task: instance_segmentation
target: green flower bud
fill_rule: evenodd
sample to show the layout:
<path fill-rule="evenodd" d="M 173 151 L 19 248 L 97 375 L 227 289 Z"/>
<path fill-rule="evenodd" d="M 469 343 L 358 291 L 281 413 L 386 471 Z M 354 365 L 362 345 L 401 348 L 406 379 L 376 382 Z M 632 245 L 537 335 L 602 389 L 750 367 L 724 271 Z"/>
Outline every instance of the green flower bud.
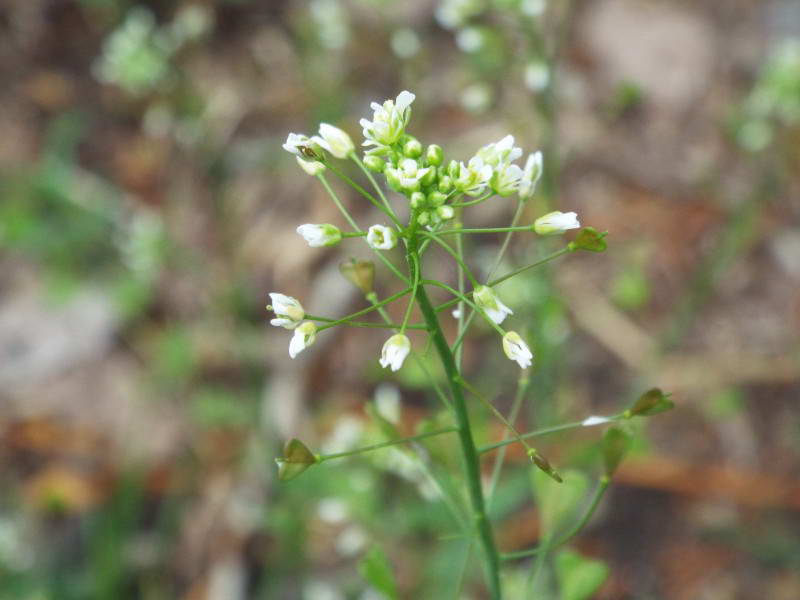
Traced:
<path fill-rule="evenodd" d="M 428 201 L 432 206 L 437 207 L 442 206 L 446 200 L 447 196 L 440 192 L 435 191 L 430 193 L 427 197 Z"/>
<path fill-rule="evenodd" d="M 447 169 L 447 173 L 451 179 L 457 179 L 459 175 L 460 170 L 458 161 L 451 160 L 448 165 Z"/>
<path fill-rule="evenodd" d="M 446 175 L 440 177 L 438 184 L 438 190 L 446 195 L 452 191 L 453 187 L 452 179 Z"/>
<path fill-rule="evenodd" d="M 448 220 L 454 218 L 454 209 L 450 206 L 439 206 L 436 210 L 437 216 L 443 220 Z"/>
<path fill-rule="evenodd" d="M 426 205 L 426 196 L 421 192 L 415 192 L 411 194 L 410 201 L 411 207 L 415 209 L 420 208 Z"/>
<path fill-rule="evenodd" d="M 377 173 L 381 173 L 384 169 L 386 164 L 384 160 L 377 156 L 373 155 L 367 155 L 363 161 L 365 166 L 372 171 Z"/>
<path fill-rule="evenodd" d="M 425 186 L 429 186 L 436 180 L 437 173 L 435 168 L 431 168 L 420 178 L 420 183 Z"/>
<path fill-rule="evenodd" d="M 387 168 L 385 171 L 386 181 L 390 188 L 397 192 L 402 192 L 402 187 L 400 178 L 398 173 L 396 169 L 391 168 Z"/>
<path fill-rule="evenodd" d="M 406 157 L 415 159 L 421 157 L 423 148 L 421 143 L 415 138 L 409 137 L 408 141 L 404 144 L 403 148 L 403 152 Z"/>
<path fill-rule="evenodd" d="M 430 221 L 431 220 L 430 215 L 427 211 L 419 214 L 417 218 L 417 222 L 418 224 L 423 226 L 427 225 Z"/>
<path fill-rule="evenodd" d="M 431 144 L 427 149 L 426 156 L 427 164 L 433 166 L 438 166 L 442 164 L 443 160 L 443 151 L 441 147 L 435 144 Z"/>

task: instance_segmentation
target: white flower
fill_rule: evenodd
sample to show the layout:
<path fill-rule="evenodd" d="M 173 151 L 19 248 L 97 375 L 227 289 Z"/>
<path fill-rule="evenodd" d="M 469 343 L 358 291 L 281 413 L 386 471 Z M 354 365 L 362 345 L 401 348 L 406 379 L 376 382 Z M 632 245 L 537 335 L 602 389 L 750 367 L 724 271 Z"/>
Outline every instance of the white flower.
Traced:
<path fill-rule="evenodd" d="M 456 319 L 460 319 L 462 317 L 463 313 L 461 309 L 459 308 L 455 308 L 451 313 L 452 317 Z"/>
<path fill-rule="evenodd" d="M 480 13 L 484 8 L 484 3 L 480 0 L 443 0 L 437 9 L 435 15 L 438 22 L 444 27 L 448 29 L 455 29 L 463 25 L 472 17 Z"/>
<path fill-rule="evenodd" d="M 410 115 L 409 108 L 416 96 L 409 91 L 403 91 L 397 97 L 395 101 L 387 100 L 381 105 L 374 102 L 370 104 L 374 112 L 372 121 L 361 119 L 360 123 L 363 129 L 363 134 L 365 138 L 363 145 L 373 145 L 378 147 L 389 146 L 397 142 L 403 134 Z"/>
<path fill-rule="evenodd" d="M 543 157 L 541 152 L 536 152 L 528 156 L 519 185 L 518 193 L 521 200 L 526 200 L 533 196 L 537 185 L 543 170 Z"/>
<path fill-rule="evenodd" d="M 386 176 L 394 179 L 399 187 L 403 190 L 411 192 L 419 190 L 421 186 L 421 178 L 431 170 L 431 167 L 420 168 L 419 164 L 416 160 L 409 158 L 404 158 L 398 162 L 398 168 L 386 168 Z"/>
<path fill-rule="evenodd" d="M 495 167 L 513 162 L 522 156 L 522 149 L 513 145 L 515 141 L 513 135 L 507 135 L 498 142 L 489 144 L 481 148 L 475 155 L 480 157 L 485 163 Z"/>
<path fill-rule="evenodd" d="M 367 242 L 372 248 L 380 250 L 389 250 L 394 248 L 397 244 L 398 239 L 395 230 L 389 227 L 381 225 L 373 225 L 368 229 L 367 238 Z"/>
<path fill-rule="evenodd" d="M 533 356 L 528 346 L 517 333 L 513 331 L 508 331 L 503 338 L 503 348 L 505 353 L 508 358 L 517 362 L 521 368 L 528 368 L 532 363 Z"/>
<path fill-rule="evenodd" d="M 335 157 L 341 159 L 347 158 L 348 155 L 354 151 L 355 147 L 349 135 L 344 131 L 326 123 L 321 123 L 319 131 L 320 136 L 315 136 L 311 139 Z"/>
<path fill-rule="evenodd" d="M 527 88 L 533 92 L 540 92 L 547 88 L 550 78 L 550 74 L 547 65 L 541 62 L 536 61 L 528 64 L 525 69 L 524 74 L 524 81 Z"/>
<path fill-rule="evenodd" d="M 277 293 L 269 293 L 272 304 L 266 308 L 275 312 L 276 318 L 271 320 L 272 326 L 279 326 L 288 329 L 295 329 L 305 316 L 304 310 L 299 301 L 292 297 Z"/>
<path fill-rule="evenodd" d="M 396 334 L 389 338 L 383 346 L 380 361 L 380 365 L 385 368 L 389 366 L 393 372 L 399 370 L 410 351 L 411 346 L 409 338 L 402 334 Z"/>
<path fill-rule="evenodd" d="M 519 188 L 523 175 L 523 170 L 517 165 L 503 163 L 495 167 L 490 183 L 493 190 L 499 195 L 505 197 L 511 194 Z"/>
<path fill-rule="evenodd" d="M 335 226 L 330 224 L 304 224 L 296 228 L 297 233 L 301 235 L 311 247 L 315 247 L 332 246 L 338 244 L 342 238 L 341 230 Z"/>
<path fill-rule="evenodd" d="M 521 13 L 531 17 L 537 17 L 542 15 L 546 8 L 546 4 L 545 0 L 523 0 L 520 6 Z"/>
<path fill-rule="evenodd" d="M 561 234 L 570 229 L 580 228 L 580 224 L 577 218 L 577 214 L 574 212 L 563 213 L 559 211 L 554 211 L 536 219 L 534 223 L 534 231 L 540 235 L 552 235 Z"/>
<path fill-rule="evenodd" d="M 307 160 L 299 157 L 295 157 L 300 167 L 308 174 L 312 176 L 318 175 L 322 173 L 326 170 L 326 166 L 322 162 L 314 160 Z"/>
<path fill-rule="evenodd" d="M 462 162 L 458 164 L 453 180 L 454 189 L 469 196 L 477 196 L 481 194 L 492 177 L 493 171 L 491 165 L 486 164 L 482 158 L 475 156 L 469 160 L 467 166 Z"/>
<path fill-rule="evenodd" d="M 290 342 L 289 349 L 289 356 L 293 359 L 306 348 L 310 346 L 315 342 L 317 326 L 311 321 L 305 321 L 295 329 L 294 334 Z"/>
<path fill-rule="evenodd" d="M 501 302 L 494 291 L 490 287 L 483 285 L 475 289 L 473 296 L 476 303 L 480 308 L 484 310 L 492 321 L 497 324 L 501 324 L 505 319 L 507 315 L 513 314 L 513 311 Z"/>
<path fill-rule="evenodd" d="M 319 145 L 306 135 L 300 134 L 290 133 L 282 147 L 285 150 L 304 160 L 309 160 L 314 161 L 319 154 Z"/>

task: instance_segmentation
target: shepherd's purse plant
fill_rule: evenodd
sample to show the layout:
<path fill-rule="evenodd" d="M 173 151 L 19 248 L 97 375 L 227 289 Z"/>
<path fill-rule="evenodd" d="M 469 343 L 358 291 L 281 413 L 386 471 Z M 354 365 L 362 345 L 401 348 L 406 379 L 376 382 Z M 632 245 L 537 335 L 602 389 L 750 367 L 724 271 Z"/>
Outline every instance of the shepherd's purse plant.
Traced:
<path fill-rule="evenodd" d="M 629 433 L 617 424 L 635 417 L 655 414 L 671 407 L 671 400 L 657 389 L 649 390 L 626 411 L 610 416 L 595 416 L 543 430 L 520 433 L 512 424 L 518 405 L 507 418 L 465 376 L 461 368 L 462 343 L 474 318 L 483 319 L 497 334 L 496 347 L 519 369 L 527 370 L 536 362 L 528 341 L 508 323 L 515 322 L 514 305 L 510 298 L 501 299 L 495 287 L 513 277 L 575 251 L 603 252 L 606 248 L 605 233 L 581 225 L 576 212 L 549 212 L 529 224 L 519 225 L 525 203 L 533 196 L 544 165 L 540 151 L 530 154 L 518 165 L 523 153 L 511 135 L 482 147 L 466 162 L 446 161 L 442 146 L 426 145 L 407 132 L 415 95 L 405 90 L 394 99 L 372 104 L 372 120 L 362 119 L 365 153 L 360 157 L 350 136 L 339 128 L 322 123 L 316 136 L 291 133 L 282 148 L 295 155 L 300 168 L 320 181 L 350 228 L 345 230 L 334 224 L 301 224 L 296 230 L 312 248 L 335 246 L 360 237 L 399 281 L 402 289 L 380 300 L 373 288 L 374 263 L 353 260 L 342 265 L 342 273 L 361 290 L 369 306 L 341 318 L 308 314 L 299 300 L 281 293 L 271 293 L 272 325 L 292 330 L 288 351 L 292 359 L 313 345 L 317 336 L 338 325 L 383 328 L 392 332 L 385 340 L 377 360 L 382 368 L 399 371 L 410 355 L 417 355 L 406 332 L 422 331 L 438 355 L 446 377 L 447 390 L 435 390 L 452 415 L 452 426 L 349 451 L 326 455 L 315 453 L 297 439 L 289 440 L 278 463 L 280 480 L 292 479 L 311 466 L 330 460 L 427 438 L 455 434 L 463 458 L 465 486 L 472 515 L 466 535 L 474 535 L 482 549 L 487 586 L 493 599 L 502 598 L 501 562 L 536 554 L 541 548 L 504 555 L 498 550 L 492 524 L 487 515 L 487 493 L 482 482 L 480 458 L 511 443 L 521 444 L 534 467 L 559 484 L 563 477 L 528 440 L 541 434 L 581 427 L 608 426 L 603 443 L 605 470 L 584 517 L 560 539 L 548 538 L 545 551 L 554 549 L 578 534 L 595 510 L 629 444 Z M 579 230 L 572 240 L 545 257 L 499 276 L 494 275 L 511 236 L 558 236 L 574 229 Z M 517 195 L 517 208 L 510 226 L 497 228 L 466 228 L 460 223 L 463 211 L 496 197 L 505 198 Z M 462 237 L 501 232 L 507 236 L 487 279 L 481 279 L 469 268 Z M 363 228 L 357 224 L 326 178 L 329 173 L 342 180 L 383 214 L 385 221 Z M 509 432 L 501 441 L 479 446 L 470 422 L 469 396 L 486 406 Z M 440 247 L 454 262 L 459 279 L 453 283 L 426 277 L 425 254 L 432 245 Z M 341 170 L 339 160 L 352 161 L 366 177 L 372 192 Z M 402 320 L 393 323 L 385 307 L 393 302 L 405 302 Z M 442 322 L 457 318 L 457 334 L 453 340 L 446 339 Z M 431 288 L 442 290 L 450 299 L 436 306 L 429 295 Z M 403 251 L 406 269 L 399 268 L 385 254 Z M 378 182 L 378 177 L 403 200 L 395 202 Z M 359 320 L 375 311 L 383 321 L 378 323 Z M 420 323 L 410 322 L 415 306 L 423 317 Z M 496 485 L 497 467 L 493 473 L 490 494 Z"/>

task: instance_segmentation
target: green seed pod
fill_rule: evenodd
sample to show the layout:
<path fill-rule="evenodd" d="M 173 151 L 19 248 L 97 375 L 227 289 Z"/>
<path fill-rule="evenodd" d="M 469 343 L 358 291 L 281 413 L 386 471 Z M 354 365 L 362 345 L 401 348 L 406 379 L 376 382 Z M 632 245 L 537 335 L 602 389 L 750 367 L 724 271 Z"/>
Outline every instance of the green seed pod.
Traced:
<path fill-rule="evenodd" d="M 404 144 L 403 148 L 403 152 L 406 157 L 415 159 L 419 158 L 422 154 L 423 148 L 421 143 L 417 139 L 410 137 L 408 141 Z"/>
<path fill-rule="evenodd" d="M 291 439 L 285 445 L 283 457 L 275 459 L 278 469 L 278 477 L 280 481 L 287 481 L 296 477 L 312 465 L 316 464 L 320 461 L 319 457 L 314 454 L 298 439 Z"/>
<path fill-rule="evenodd" d="M 442 164 L 443 160 L 443 149 L 439 146 L 435 144 L 431 144 L 427 149 L 426 158 L 428 165 L 433 166 L 438 166 Z"/>
<path fill-rule="evenodd" d="M 374 172 L 378 173 L 382 173 L 385 167 L 385 161 L 379 157 L 374 155 L 369 155 L 364 158 L 364 163 L 367 168 Z"/>

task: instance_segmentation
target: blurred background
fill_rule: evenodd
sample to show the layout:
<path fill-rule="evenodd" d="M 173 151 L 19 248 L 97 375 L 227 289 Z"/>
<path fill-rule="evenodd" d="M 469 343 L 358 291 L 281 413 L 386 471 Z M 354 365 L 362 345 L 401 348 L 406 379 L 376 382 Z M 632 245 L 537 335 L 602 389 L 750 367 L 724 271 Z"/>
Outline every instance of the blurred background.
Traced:
<path fill-rule="evenodd" d="M 677 409 L 639 424 L 635 456 L 624 464 L 594 520 L 572 547 L 611 569 L 597 599 L 800 599 L 800 5 L 794 0 L 446 0 L 160 0 L 3 0 L 0 14 L 0 599 L 344 600 L 384 597 L 359 576 L 360 559 L 376 545 L 389 557 L 401 598 L 484 598 L 479 563 L 469 561 L 444 504 L 414 449 L 391 450 L 317 466 L 296 480 L 278 484 L 274 460 L 290 436 L 329 453 L 380 439 L 381 420 L 364 409 L 370 405 L 406 435 L 442 409 L 413 365 L 392 376 L 378 367 L 381 331 L 341 328 L 326 332 L 294 362 L 287 357 L 288 331 L 268 327 L 267 292 L 279 291 L 299 298 L 310 312 L 336 317 L 360 309 L 365 300 L 337 271 L 341 260 L 370 257 L 362 243 L 312 250 L 294 231 L 301 222 L 344 224 L 322 189 L 280 147 L 289 132 L 315 133 L 319 121 L 335 123 L 360 141 L 359 118 L 372 115 L 368 105 L 408 89 L 417 94 L 410 132 L 459 160 L 510 132 L 527 151 L 544 150 L 547 173 L 523 223 L 555 208 L 577 211 L 583 224 L 609 231 L 606 254 L 578 253 L 504 285 L 500 292 L 538 357 L 520 427 L 528 429 L 619 411 L 653 384 L 672 392 Z M 524 456 L 512 447 L 492 511 L 503 551 L 535 545 L 538 521 Z M 466 373 L 507 411 L 519 371 L 502 356 L 494 332 L 477 326 L 465 348 Z M 596 429 L 542 438 L 541 447 L 554 463 L 597 475 Z M 496 198 L 465 216 L 472 226 L 507 226 L 513 200 Z M 521 236 L 513 240 L 503 268 L 519 267 L 555 245 Z M 469 263 L 483 273 L 502 239 L 484 235 L 468 247 Z M 341 185 L 342 197 L 362 223 L 380 221 L 365 202 Z M 437 442 L 421 449 L 458 473 L 453 447 Z M 445 255 L 430 254 L 428 270 L 452 283 L 455 270 Z M 503 435 L 493 420 L 478 414 L 478 437 L 487 442 Z M 379 265 L 376 285 L 382 296 L 398 289 Z M 521 561 L 509 564 L 509 590 L 530 567 Z"/>

